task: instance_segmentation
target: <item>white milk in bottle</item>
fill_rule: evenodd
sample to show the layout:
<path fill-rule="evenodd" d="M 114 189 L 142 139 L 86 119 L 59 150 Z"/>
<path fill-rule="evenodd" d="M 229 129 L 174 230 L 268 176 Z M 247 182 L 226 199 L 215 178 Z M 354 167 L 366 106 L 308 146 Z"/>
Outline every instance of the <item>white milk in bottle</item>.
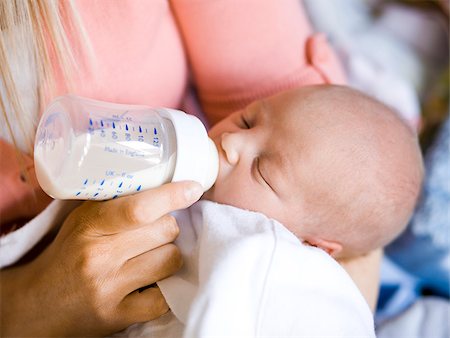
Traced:
<path fill-rule="evenodd" d="M 211 187 L 217 177 L 218 167 L 217 149 L 209 138 L 203 125 L 197 118 L 176 110 L 164 108 L 154 109 L 146 107 L 121 105 L 92 100 L 73 96 L 65 96 L 57 99 L 48 107 L 42 118 L 38 128 L 35 144 L 35 163 L 37 178 L 44 191 L 54 198 L 63 199 L 81 199 L 102 200 L 109 199 L 155 187 L 171 181 L 194 180 L 203 185 L 205 191 Z"/>

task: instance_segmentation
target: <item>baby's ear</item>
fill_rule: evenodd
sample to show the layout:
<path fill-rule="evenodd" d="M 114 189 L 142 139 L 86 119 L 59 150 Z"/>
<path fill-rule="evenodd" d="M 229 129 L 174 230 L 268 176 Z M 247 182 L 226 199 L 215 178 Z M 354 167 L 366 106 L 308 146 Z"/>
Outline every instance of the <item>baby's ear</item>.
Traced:
<path fill-rule="evenodd" d="M 337 258 L 339 254 L 342 250 L 343 248 L 341 243 L 329 240 L 325 240 L 321 238 L 313 237 L 312 238 L 306 239 L 305 239 L 304 243 L 313 246 L 320 248 L 325 251 L 331 256 L 334 258 Z"/>

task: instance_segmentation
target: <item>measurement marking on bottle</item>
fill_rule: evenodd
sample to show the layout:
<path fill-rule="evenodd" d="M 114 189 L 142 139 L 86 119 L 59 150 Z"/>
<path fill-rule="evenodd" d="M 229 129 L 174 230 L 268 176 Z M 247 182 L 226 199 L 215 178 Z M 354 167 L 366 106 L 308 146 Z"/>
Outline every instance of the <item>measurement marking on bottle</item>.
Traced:
<path fill-rule="evenodd" d="M 86 185 L 88 183 L 88 179 L 86 179 L 83 184 Z"/>
<path fill-rule="evenodd" d="M 111 198 L 114 199 L 118 197 L 118 195 L 115 195 Z"/>
<path fill-rule="evenodd" d="M 99 122 L 101 123 L 101 127 L 104 127 L 104 124 L 102 120 Z"/>
<path fill-rule="evenodd" d="M 94 194 L 93 197 L 96 197 L 99 193 L 98 192 Z"/>
<path fill-rule="evenodd" d="M 126 123 L 125 128 L 126 126 L 126 131 L 130 130 L 129 129 L 128 125 Z"/>
<path fill-rule="evenodd" d="M 93 124 L 93 122 L 91 118 L 90 117 L 89 122 L 90 126 L 94 125 Z"/>
<path fill-rule="evenodd" d="M 154 135 L 157 135 L 157 130 L 158 129 L 154 128 Z"/>
<path fill-rule="evenodd" d="M 102 186 L 105 182 L 105 180 L 103 179 L 100 184 Z"/>
<path fill-rule="evenodd" d="M 139 128 L 139 132 L 142 133 L 142 129 L 140 125 Z"/>
<path fill-rule="evenodd" d="M 116 127 L 116 126 L 114 122 L 112 124 L 114 130 Z"/>
<path fill-rule="evenodd" d="M 79 196 L 81 193 L 82 192 L 77 192 L 76 196 Z"/>
<path fill-rule="evenodd" d="M 121 188 L 123 184 L 123 182 L 121 182 L 118 187 Z"/>
<path fill-rule="evenodd" d="M 141 190 L 141 185 L 139 185 L 136 190 L 139 191 Z"/>

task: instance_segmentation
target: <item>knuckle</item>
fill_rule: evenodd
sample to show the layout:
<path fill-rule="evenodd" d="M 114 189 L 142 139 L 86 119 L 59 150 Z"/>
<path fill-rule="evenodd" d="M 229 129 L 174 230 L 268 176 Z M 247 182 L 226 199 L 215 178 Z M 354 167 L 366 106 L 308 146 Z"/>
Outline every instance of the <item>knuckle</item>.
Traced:
<path fill-rule="evenodd" d="M 85 233 L 85 232 L 94 230 L 98 227 L 99 221 L 103 216 L 104 212 L 103 208 L 99 205 L 89 201 L 84 203 L 79 207 L 74 210 L 68 217 L 67 220 L 71 223 L 76 234 Z"/>
<path fill-rule="evenodd" d="M 91 304 L 91 313 L 97 323 L 109 323 L 114 316 L 113 315 L 114 311 L 112 310 L 111 305 L 106 303 L 102 301 L 97 297 L 98 298 L 93 298 Z"/>
<path fill-rule="evenodd" d="M 87 305 L 87 312 L 91 313 L 99 322 L 103 322 L 107 320 L 111 317 L 111 307 L 114 303 L 113 299 L 113 293 L 105 278 L 97 273 L 92 268 L 94 266 L 88 263 L 80 273 L 82 273 L 83 291 L 86 307 Z"/>
<path fill-rule="evenodd" d="M 101 280 L 115 269 L 113 265 L 105 265 L 111 255 L 111 246 L 104 242 L 98 242 L 94 245 L 85 245 L 80 248 L 77 253 L 77 261 L 76 268 L 87 283 L 95 288 Z"/>
<path fill-rule="evenodd" d="M 96 251 L 90 248 L 86 250 L 81 250 L 78 254 L 77 269 L 80 273 L 81 275 L 86 281 L 90 286 L 90 283 L 89 283 L 97 270 Z"/>
<path fill-rule="evenodd" d="M 179 234 L 179 228 L 175 217 L 171 215 L 168 215 L 164 216 L 164 227 L 165 233 L 169 239 L 175 239 Z"/>
<path fill-rule="evenodd" d="M 70 213 L 66 219 L 66 223 L 70 223 L 71 224 L 73 228 L 77 228 L 77 226 L 84 223 L 88 220 L 89 216 L 88 217 L 89 213 L 87 207 L 83 204 L 75 209 Z"/>
<path fill-rule="evenodd" d="M 161 315 L 165 313 L 169 310 L 169 307 L 161 293 L 158 293 L 159 297 L 156 297 L 155 304 L 155 309 L 157 313 L 157 315 Z"/>
<path fill-rule="evenodd" d="M 166 245 L 167 255 L 168 259 L 167 266 L 171 267 L 175 270 L 177 270 L 181 268 L 183 264 L 182 256 L 181 252 L 178 247 L 174 244 L 168 244 Z"/>
<path fill-rule="evenodd" d="M 151 320 L 156 318 L 162 315 L 168 311 L 169 311 L 169 307 L 159 289 L 160 288 L 155 288 L 151 293 L 149 300 L 151 305 L 147 314 L 148 317 L 147 320 Z"/>
<path fill-rule="evenodd" d="M 140 203 L 134 200 L 127 200 L 123 203 L 122 208 L 122 210 L 124 214 L 126 220 L 134 224 L 139 223 L 141 222 L 140 213 L 139 211 L 140 207 Z"/>

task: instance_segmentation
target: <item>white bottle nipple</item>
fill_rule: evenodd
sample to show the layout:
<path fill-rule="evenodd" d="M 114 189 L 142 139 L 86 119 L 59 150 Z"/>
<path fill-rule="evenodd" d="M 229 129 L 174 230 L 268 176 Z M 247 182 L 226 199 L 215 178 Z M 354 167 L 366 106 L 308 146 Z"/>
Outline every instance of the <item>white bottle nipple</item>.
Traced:
<path fill-rule="evenodd" d="M 172 182 L 187 180 L 193 180 L 200 183 L 205 191 L 210 189 L 214 183 L 217 177 L 219 168 L 219 161 L 217 149 L 214 143 L 208 136 L 205 128 L 198 118 L 180 111 L 172 109 L 165 108 L 158 110 L 161 115 L 170 119 L 174 127 L 176 133 L 177 155 L 175 167 Z"/>

